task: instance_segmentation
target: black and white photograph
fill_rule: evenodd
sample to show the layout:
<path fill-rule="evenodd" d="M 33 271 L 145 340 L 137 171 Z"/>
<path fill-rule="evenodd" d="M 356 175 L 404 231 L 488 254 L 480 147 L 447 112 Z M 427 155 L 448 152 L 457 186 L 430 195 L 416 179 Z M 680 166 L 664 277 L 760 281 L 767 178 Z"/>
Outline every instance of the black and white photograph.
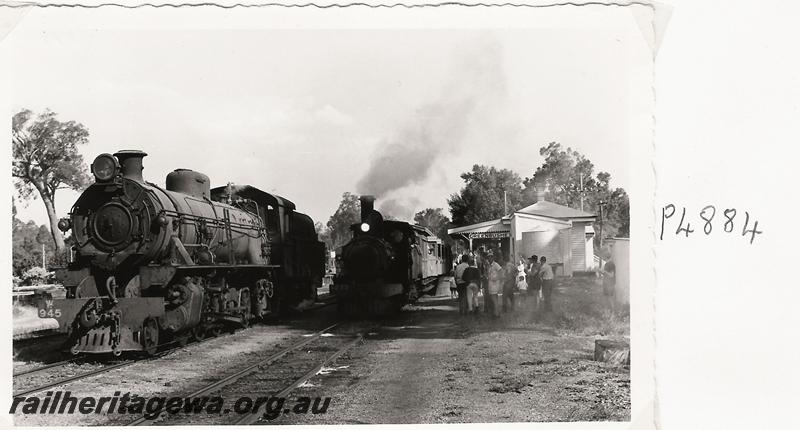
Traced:
<path fill-rule="evenodd" d="M 638 415 L 652 414 L 652 334 L 646 331 L 653 312 L 650 280 L 632 276 L 631 253 L 638 238 L 630 203 L 653 196 L 633 179 L 652 165 L 638 155 L 652 148 L 654 35 L 652 6 L 625 6 L 417 9 L 185 8 L 6 9 L 15 21 L 2 42 L 9 88 L 11 234 L 9 244 L 11 361 L 9 413 L 16 426 L 433 424 L 595 422 L 629 425 Z"/>

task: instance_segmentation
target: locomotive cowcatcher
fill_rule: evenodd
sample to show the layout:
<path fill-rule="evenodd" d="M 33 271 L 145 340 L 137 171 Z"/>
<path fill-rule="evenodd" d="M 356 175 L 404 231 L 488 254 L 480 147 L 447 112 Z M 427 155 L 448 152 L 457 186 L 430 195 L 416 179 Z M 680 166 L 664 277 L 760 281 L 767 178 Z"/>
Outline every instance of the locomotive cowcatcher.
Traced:
<path fill-rule="evenodd" d="M 412 303 L 424 294 L 434 294 L 439 277 L 450 273 L 452 266 L 452 254 L 450 249 L 426 227 L 399 221 L 387 220 L 374 208 L 374 196 L 361 196 L 361 222 L 350 226 L 354 236 L 341 250 L 338 260 L 337 274 L 334 278 L 331 293 L 336 295 L 340 313 L 353 316 L 376 316 L 398 310 L 405 304 Z"/>
<path fill-rule="evenodd" d="M 64 232 L 71 230 L 74 243 L 68 265 L 56 271 L 56 277 L 67 290 L 67 298 L 43 301 L 39 306 L 39 316 L 57 318 L 60 330 L 69 334 L 68 342 L 73 353 L 111 353 L 118 355 L 124 351 L 143 351 L 152 355 L 160 345 L 173 341 L 180 344 L 238 326 L 246 326 L 254 319 L 281 312 L 307 300 L 314 300 L 324 274 L 324 244 L 318 240 L 311 218 L 296 211 L 293 202 L 250 186 L 225 186 L 211 189 L 208 176 L 188 169 L 178 169 L 168 174 L 165 188 L 144 180 L 142 175 L 144 151 L 126 150 L 97 156 L 91 167 L 96 181 L 83 192 L 59 227 Z"/>

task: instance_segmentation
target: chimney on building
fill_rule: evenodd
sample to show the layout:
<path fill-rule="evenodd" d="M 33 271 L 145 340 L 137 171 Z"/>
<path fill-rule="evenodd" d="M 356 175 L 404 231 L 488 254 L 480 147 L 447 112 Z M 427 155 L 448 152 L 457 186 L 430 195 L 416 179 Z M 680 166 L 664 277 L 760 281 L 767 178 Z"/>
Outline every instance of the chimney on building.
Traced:
<path fill-rule="evenodd" d="M 545 195 L 546 191 L 544 186 L 540 184 L 536 184 L 538 185 L 534 185 L 534 203 L 540 202 L 541 201 L 545 201 Z"/>
<path fill-rule="evenodd" d="M 119 160 L 122 176 L 140 183 L 144 183 L 142 174 L 143 168 L 143 158 L 148 155 L 144 152 L 139 150 L 121 150 L 113 155 Z"/>

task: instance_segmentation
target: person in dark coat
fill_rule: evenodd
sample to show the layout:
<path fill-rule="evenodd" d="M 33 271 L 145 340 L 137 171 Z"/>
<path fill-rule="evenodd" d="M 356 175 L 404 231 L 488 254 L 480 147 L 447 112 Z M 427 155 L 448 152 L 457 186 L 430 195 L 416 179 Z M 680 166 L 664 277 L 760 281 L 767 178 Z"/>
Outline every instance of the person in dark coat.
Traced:
<path fill-rule="evenodd" d="M 462 279 L 466 284 L 466 303 L 468 312 L 477 314 L 479 308 L 477 299 L 481 281 L 481 274 L 476 265 L 474 259 L 470 258 L 468 260 L 469 266 L 464 271 L 462 275 Z"/>
<path fill-rule="evenodd" d="M 526 272 L 527 276 L 526 279 L 528 283 L 528 295 L 532 298 L 533 310 L 537 311 L 539 307 L 540 301 L 541 279 L 539 275 L 539 270 L 540 266 L 536 255 L 532 255 L 529 259 L 530 264 Z"/>

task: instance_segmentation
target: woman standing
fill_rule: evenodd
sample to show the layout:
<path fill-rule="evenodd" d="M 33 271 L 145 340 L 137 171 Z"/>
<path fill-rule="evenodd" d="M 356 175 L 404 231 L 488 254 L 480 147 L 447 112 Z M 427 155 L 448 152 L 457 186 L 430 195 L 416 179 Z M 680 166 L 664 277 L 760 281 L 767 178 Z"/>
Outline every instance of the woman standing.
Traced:
<path fill-rule="evenodd" d="M 528 293 L 533 299 L 533 310 L 538 311 L 540 300 L 541 280 L 539 274 L 540 266 L 538 262 L 538 258 L 536 255 L 532 255 L 529 260 L 530 264 L 527 273 Z"/>

